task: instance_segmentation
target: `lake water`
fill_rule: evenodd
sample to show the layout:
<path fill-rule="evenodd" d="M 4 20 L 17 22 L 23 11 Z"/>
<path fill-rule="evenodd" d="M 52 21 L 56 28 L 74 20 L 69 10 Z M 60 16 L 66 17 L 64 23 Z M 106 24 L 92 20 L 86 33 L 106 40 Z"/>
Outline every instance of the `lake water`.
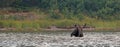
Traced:
<path fill-rule="evenodd" d="M 2 32 L 4 33 L 0 33 L 0 46 L 7 47 L 120 47 L 120 32 L 108 31 L 94 32 L 90 31 L 84 32 L 84 37 L 70 37 L 71 31 L 51 31 L 53 32 L 49 31 L 46 31 L 42 32 L 23 32 L 25 33 L 21 32 L 14 33 L 12 32 L 6 33 Z"/>

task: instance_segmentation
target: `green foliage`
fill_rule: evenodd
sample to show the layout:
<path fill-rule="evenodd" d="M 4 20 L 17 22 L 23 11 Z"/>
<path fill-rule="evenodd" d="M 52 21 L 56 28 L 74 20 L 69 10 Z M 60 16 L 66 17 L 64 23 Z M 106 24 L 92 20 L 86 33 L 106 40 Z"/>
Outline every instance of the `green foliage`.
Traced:
<path fill-rule="evenodd" d="M 118 27 L 119 24 L 120 26 L 120 21 L 119 23 L 120 17 L 120 0 L 1 0 L 0 3 L 0 27 L 5 27 L 10 28 L 8 27 L 21 28 L 33 28 L 48 27 L 52 25 L 61 26 L 67 26 L 75 24 L 79 24 L 81 25 L 85 23 L 86 23 L 92 26 L 99 27 Z M 39 15 L 29 14 L 28 16 L 27 14 L 25 15 L 23 14 L 25 11 L 25 13 L 27 12 L 29 12 L 27 13 L 32 12 L 36 14 L 36 13 Z M 17 12 L 19 13 L 20 12 L 20 14 L 14 15 L 9 15 L 9 12 L 13 12 L 13 14 Z M 30 20 L 31 17 L 34 19 Z M 21 12 L 24 12 L 22 14 L 21 13 Z M 37 18 L 33 18 L 35 17 L 37 17 Z M 29 16 L 31 15 L 33 16 Z M 7 12 L 4 12 L 5 11 Z M 119 21 L 116 21 L 117 20 Z"/>
<path fill-rule="evenodd" d="M 49 14 L 50 12 L 50 16 L 54 19 L 58 19 L 62 16 L 59 16 L 58 12 L 59 13 L 63 14 L 64 18 L 72 19 L 70 18 L 73 17 L 77 15 L 78 16 L 79 14 L 84 15 L 86 15 L 90 17 L 95 18 L 97 17 L 97 19 L 101 19 L 105 20 L 103 19 L 108 20 L 112 19 L 114 18 L 110 18 L 113 17 L 115 18 L 113 19 L 118 19 L 119 21 L 120 17 L 119 19 L 118 16 L 115 15 L 120 15 L 119 12 L 120 14 L 120 8 L 119 3 L 120 5 L 120 0 L 10 0 L 12 1 L 6 0 L 1 0 L 0 3 L 0 8 L 5 8 L 10 7 L 18 11 L 29 11 L 33 8 L 37 8 L 43 10 L 41 11 L 45 12 Z M 56 11 L 57 9 L 57 13 Z"/>

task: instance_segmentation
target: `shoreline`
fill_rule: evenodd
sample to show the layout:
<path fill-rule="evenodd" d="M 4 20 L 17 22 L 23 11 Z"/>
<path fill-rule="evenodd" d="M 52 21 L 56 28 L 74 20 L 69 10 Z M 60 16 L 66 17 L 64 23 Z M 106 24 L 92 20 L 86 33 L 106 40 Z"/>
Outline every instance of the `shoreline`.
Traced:
<path fill-rule="evenodd" d="M 73 28 L 67 29 L 65 28 L 0 28 L 0 31 L 71 31 L 75 29 Z M 115 30 L 120 31 L 120 28 L 84 28 L 83 31 L 95 31 L 108 30 Z"/>

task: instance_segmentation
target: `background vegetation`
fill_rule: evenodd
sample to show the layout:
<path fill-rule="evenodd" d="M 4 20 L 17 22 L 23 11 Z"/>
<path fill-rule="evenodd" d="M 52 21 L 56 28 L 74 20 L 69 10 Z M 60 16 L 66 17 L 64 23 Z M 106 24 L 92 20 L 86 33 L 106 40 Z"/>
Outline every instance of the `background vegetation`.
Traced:
<path fill-rule="evenodd" d="M 82 24 L 86 23 L 91 26 L 100 27 L 119 27 L 120 25 L 120 0 L 0 0 L 0 26 L 2 27 L 6 27 L 10 28 L 8 27 L 23 28 L 34 28 L 47 27 L 52 25 L 61 26 L 72 26 L 73 24 L 77 24 L 84 25 Z"/>

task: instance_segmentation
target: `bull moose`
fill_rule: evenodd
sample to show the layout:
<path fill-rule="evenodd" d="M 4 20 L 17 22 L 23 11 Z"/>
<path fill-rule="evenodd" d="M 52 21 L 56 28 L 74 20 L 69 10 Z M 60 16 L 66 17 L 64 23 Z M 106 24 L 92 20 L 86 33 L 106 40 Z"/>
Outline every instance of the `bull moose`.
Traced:
<path fill-rule="evenodd" d="M 83 28 L 81 26 L 75 25 L 73 26 L 75 26 L 75 30 L 71 33 L 71 38 L 72 36 L 79 37 L 83 37 L 83 31 L 82 33 Z"/>

